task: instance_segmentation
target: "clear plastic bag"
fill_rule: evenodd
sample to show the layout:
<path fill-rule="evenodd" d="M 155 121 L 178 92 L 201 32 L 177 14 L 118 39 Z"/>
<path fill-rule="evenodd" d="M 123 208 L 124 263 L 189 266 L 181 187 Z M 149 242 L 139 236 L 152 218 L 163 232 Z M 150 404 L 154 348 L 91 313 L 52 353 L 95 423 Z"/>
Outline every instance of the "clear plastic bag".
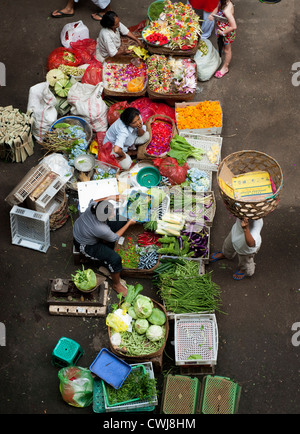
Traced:
<path fill-rule="evenodd" d="M 93 400 L 93 378 L 91 374 L 90 370 L 81 367 L 75 366 L 69 366 L 71 367 L 62 368 L 58 373 L 58 377 L 60 381 L 59 387 L 63 400 L 68 404 L 72 406 L 81 408 L 86 407 L 92 404 Z"/>

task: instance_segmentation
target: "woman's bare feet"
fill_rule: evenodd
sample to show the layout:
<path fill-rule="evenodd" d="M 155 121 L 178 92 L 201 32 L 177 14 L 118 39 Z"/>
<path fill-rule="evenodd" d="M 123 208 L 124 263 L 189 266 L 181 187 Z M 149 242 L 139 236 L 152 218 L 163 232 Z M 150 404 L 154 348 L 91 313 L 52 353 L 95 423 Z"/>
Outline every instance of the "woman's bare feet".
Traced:
<path fill-rule="evenodd" d="M 112 285 L 114 290 L 119 294 L 120 293 L 122 293 L 123 297 L 125 297 L 127 295 L 128 289 L 125 287 L 120 283 L 118 284 L 114 284 Z"/>
<path fill-rule="evenodd" d="M 211 254 L 209 260 L 211 262 L 215 262 L 225 258 L 224 254 L 221 252 L 218 252 Z"/>

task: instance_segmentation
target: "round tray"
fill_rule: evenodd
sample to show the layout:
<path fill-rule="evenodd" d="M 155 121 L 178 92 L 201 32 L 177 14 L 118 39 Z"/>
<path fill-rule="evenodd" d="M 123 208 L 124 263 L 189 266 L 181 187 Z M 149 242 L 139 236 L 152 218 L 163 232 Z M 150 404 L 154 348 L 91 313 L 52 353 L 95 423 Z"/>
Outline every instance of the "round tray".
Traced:
<path fill-rule="evenodd" d="M 155 44 L 148 41 L 147 40 L 144 36 L 145 31 L 150 27 L 148 26 L 144 28 L 142 32 L 142 37 L 144 42 L 148 45 L 154 47 L 162 47 L 168 44 L 169 42 L 169 38 L 168 41 L 166 43 L 160 44 Z M 159 31 L 156 33 L 160 33 Z"/>
<path fill-rule="evenodd" d="M 151 167 L 144 167 L 138 172 L 137 177 L 137 182 L 143 187 L 148 187 L 148 188 L 156 186 L 160 183 L 161 179 L 161 176 L 157 168 Z"/>

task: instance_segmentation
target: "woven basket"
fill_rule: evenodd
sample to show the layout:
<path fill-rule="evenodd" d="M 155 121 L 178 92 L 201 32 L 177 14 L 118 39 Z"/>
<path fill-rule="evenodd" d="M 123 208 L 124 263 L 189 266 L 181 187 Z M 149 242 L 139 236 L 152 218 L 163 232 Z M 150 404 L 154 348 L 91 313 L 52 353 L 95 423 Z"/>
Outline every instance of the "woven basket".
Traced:
<path fill-rule="evenodd" d="M 152 139 L 152 131 L 151 127 L 152 123 L 158 120 L 166 123 L 170 123 L 172 126 L 172 139 L 177 133 L 178 135 L 178 131 L 175 123 L 171 117 L 165 115 L 161 115 L 157 114 L 159 115 L 154 115 L 150 117 L 146 123 L 147 131 L 150 131 L 150 138 L 147 143 L 144 144 L 140 146 L 139 145 L 137 157 L 139 159 L 149 159 L 162 158 L 166 157 L 167 153 L 166 151 L 165 153 L 155 156 L 157 155 L 151 155 L 147 153 L 147 148 Z"/>
<path fill-rule="evenodd" d="M 68 203 L 68 199 L 66 194 L 65 189 L 60 192 L 62 194 L 62 198 L 61 203 L 57 210 L 53 213 L 51 214 L 49 218 L 50 230 L 54 231 L 60 228 L 65 224 L 68 219 L 69 215 Z"/>
<path fill-rule="evenodd" d="M 277 207 L 280 197 L 283 185 L 283 175 L 279 164 L 271 157 L 264 153 L 258 151 L 244 150 L 229 155 L 220 163 L 217 174 L 218 185 L 221 196 L 227 208 L 232 214 L 240 219 L 246 217 L 253 220 L 265 217 Z M 226 194 L 220 186 L 219 175 L 225 163 L 234 175 L 237 175 L 254 171 L 264 171 L 268 172 L 274 183 L 277 191 L 269 197 L 259 202 L 248 202 L 234 199 Z"/>
<path fill-rule="evenodd" d="M 111 332 L 110 327 L 108 327 L 108 331 L 110 346 L 111 351 L 116 355 L 126 360 L 126 359 L 130 360 L 131 363 L 136 363 L 149 360 L 151 358 L 160 356 L 163 352 L 168 338 L 169 332 L 169 324 L 166 310 L 165 309 L 161 304 L 152 299 L 151 299 L 154 305 L 154 307 L 158 308 L 163 311 L 166 317 L 166 321 L 164 325 L 165 327 L 165 339 L 163 344 L 159 350 L 155 352 L 150 354 L 137 356 L 129 355 L 128 355 L 118 347 L 111 344 Z"/>
<path fill-rule="evenodd" d="M 141 97 L 145 95 L 146 93 L 146 85 L 145 85 L 143 90 L 139 92 L 125 92 L 113 91 L 105 88 L 105 84 L 104 77 L 103 75 L 103 86 L 104 84 L 103 93 L 104 97 L 110 96 L 112 97 L 133 98 Z M 115 63 L 126 64 L 131 62 L 131 60 L 137 58 L 131 55 L 123 55 L 121 56 L 117 56 L 113 58 L 106 58 L 104 64 L 110 62 Z M 103 66 L 103 70 L 104 72 L 104 68 Z"/>

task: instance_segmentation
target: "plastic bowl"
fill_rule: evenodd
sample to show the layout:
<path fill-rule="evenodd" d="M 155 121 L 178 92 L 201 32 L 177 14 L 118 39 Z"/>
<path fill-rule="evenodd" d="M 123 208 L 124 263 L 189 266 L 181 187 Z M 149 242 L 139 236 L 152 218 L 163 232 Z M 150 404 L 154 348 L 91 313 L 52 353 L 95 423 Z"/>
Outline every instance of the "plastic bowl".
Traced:
<path fill-rule="evenodd" d="M 143 187 L 148 187 L 148 188 L 156 186 L 160 183 L 161 179 L 161 175 L 158 169 L 154 167 L 143 167 L 138 173 L 136 178 L 138 183 Z"/>
<path fill-rule="evenodd" d="M 93 136 L 93 131 L 91 126 L 85 119 L 75 116 L 66 116 L 61 118 L 60 118 L 55 122 L 51 125 L 50 130 L 51 131 L 53 130 L 55 125 L 59 123 L 67 123 L 71 125 L 74 125 L 81 126 L 84 130 L 86 134 L 86 139 L 89 145 L 91 141 Z"/>

